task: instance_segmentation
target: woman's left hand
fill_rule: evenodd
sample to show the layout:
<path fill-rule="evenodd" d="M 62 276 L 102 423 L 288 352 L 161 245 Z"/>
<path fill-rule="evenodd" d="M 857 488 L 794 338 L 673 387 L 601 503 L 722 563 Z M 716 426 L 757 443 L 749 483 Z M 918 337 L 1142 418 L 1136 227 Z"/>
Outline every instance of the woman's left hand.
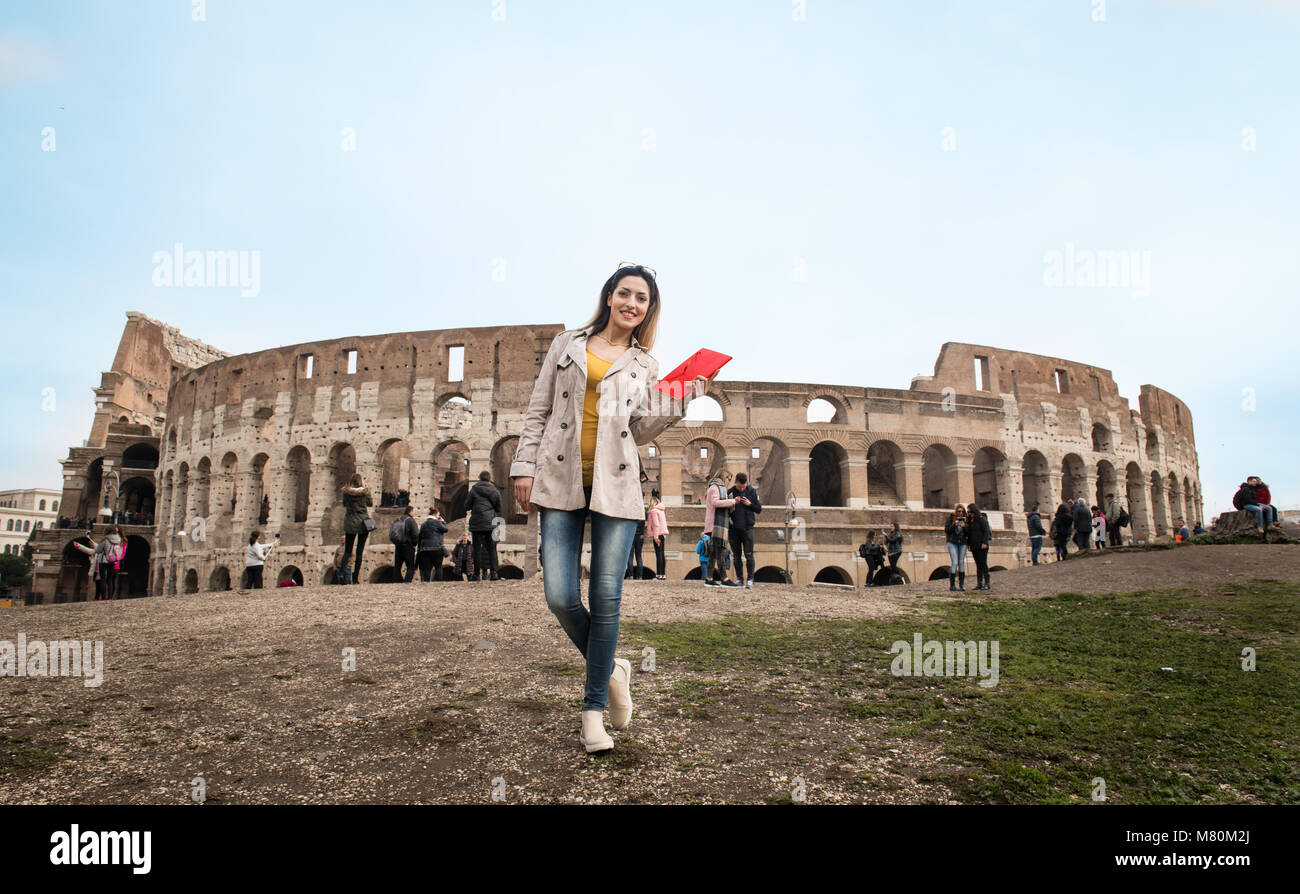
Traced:
<path fill-rule="evenodd" d="M 706 395 L 714 377 L 706 378 L 702 376 L 696 376 L 693 381 L 693 397 L 700 397 Z"/>

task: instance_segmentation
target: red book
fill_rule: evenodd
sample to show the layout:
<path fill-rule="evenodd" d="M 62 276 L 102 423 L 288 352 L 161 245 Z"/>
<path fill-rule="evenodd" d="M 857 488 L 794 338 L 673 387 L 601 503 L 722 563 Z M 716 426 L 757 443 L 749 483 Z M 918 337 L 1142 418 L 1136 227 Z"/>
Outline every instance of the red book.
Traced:
<path fill-rule="evenodd" d="M 679 366 L 660 379 L 655 387 L 662 392 L 674 396 L 686 394 L 687 386 L 699 375 L 707 379 L 715 375 L 733 357 L 707 349 L 701 349 L 693 354 Z"/>

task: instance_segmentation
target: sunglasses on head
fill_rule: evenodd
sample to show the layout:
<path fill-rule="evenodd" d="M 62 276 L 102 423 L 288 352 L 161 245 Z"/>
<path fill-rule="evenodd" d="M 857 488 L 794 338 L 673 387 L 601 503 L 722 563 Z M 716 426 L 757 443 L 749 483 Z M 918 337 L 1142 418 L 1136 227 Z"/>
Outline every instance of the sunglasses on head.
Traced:
<path fill-rule="evenodd" d="M 617 272 L 627 268 L 631 268 L 644 271 L 650 274 L 652 278 L 657 279 L 657 273 L 654 268 L 644 265 L 628 261 L 620 261 L 616 269 Z"/>

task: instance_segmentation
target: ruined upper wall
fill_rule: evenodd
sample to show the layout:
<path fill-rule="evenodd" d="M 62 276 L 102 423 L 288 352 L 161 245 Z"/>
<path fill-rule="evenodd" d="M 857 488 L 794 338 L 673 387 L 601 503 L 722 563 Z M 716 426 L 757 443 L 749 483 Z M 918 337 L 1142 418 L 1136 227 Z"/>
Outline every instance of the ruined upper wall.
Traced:
<path fill-rule="evenodd" d="M 1118 413 L 1127 418 L 1130 410 L 1128 401 L 1121 396 L 1109 370 L 1076 361 L 979 345 L 949 342 L 943 345 L 936 361 L 933 379 L 925 382 L 927 390 L 940 390 L 944 387 L 952 387 L 962 393 L 1012 394 L 1017 401 L 1047 401 L 1060 408 L 1077 409 L 1086 407 L 1094 411 L 1099 408 Z M 983 391 L 976 387 L 975 361 L 977 357 L 988 358 L 988 375 Z M 1057 372 L 1063 373 L 1064 390 L 1058 390 Z"/>
<path fill-rule="evenodd" d="M 495 409 L 521 412 L 527 406 L 542 358 L 562 324 L 531 326 L 502 326 L 435 330 L 323 340 L 227 357 L 180 376 L 168 396 L 168 413 L 172 418 L 192 417 L 196 411 L 210 412 L 225 405 L 240 409 L 249 399 L 255 402 L 255 414 L 269 418 L 283 393 L 290 396 L 293 425 L 320 422 L 315 404 L 317 389 L 331 386 L 376 389 L 377 418 L 410 417 L 417 383 L 438 382 L 437 394 L 427 396 L 433 400 L 461 390 L 468 399 L 471 380 L 492 377 Z M 463 379 L 449 381 L 450 349 L 464 347 Z M 349 413 L 336 398 L 330 405 L 329 416 Z M 355 373 L 348 373 L 348 354 L 356 351 Z M 241 411 L 235 408 L 229 415 L 236 419 Z M 309 378 L 307 357 L 312 358 Z"/>

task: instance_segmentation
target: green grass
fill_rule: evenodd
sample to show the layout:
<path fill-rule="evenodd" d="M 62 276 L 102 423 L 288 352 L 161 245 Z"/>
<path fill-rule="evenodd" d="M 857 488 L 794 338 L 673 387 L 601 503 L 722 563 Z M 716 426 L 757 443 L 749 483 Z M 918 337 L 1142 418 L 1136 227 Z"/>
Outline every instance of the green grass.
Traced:
<path fill-rule="evenodd" d="M 1044 599 L 952 602 L 913 616 L 882 621 L 811 621 L 780 625 L 752 618 L 666 624 L 625 623 L 628 641 L 655 647 L 661 671 L 687 671 L 670 692 L 692 717 L 703 706 L 716 716 L 708 679 L 723 672 L 754 692 L 770 691 L 784 679 L 801 681 L 821 696 L 817 710 L 877 730 L 940 744 L 958 773 L 947 780 L 963 803 L 1089 802 L 1094 777 L 1103 777 L 1111 803 L 1193 803 L 1249 800 L 1300 804 L 1300 583 L 1257 581 L 1200 594 L 1187 590 L 1130 592 L 1098 596 L 1066 594 Z M 975 678 L 892 676 L 890 646 L 896 639 L 910 642 L 917 631 L 927 640 L 997 640 L 1000 645 L 1000 684 L 982 689 Z M 1241 652 L 1247 646 L 1256 650 L 1257 670 L 1243 671 Z"/>

